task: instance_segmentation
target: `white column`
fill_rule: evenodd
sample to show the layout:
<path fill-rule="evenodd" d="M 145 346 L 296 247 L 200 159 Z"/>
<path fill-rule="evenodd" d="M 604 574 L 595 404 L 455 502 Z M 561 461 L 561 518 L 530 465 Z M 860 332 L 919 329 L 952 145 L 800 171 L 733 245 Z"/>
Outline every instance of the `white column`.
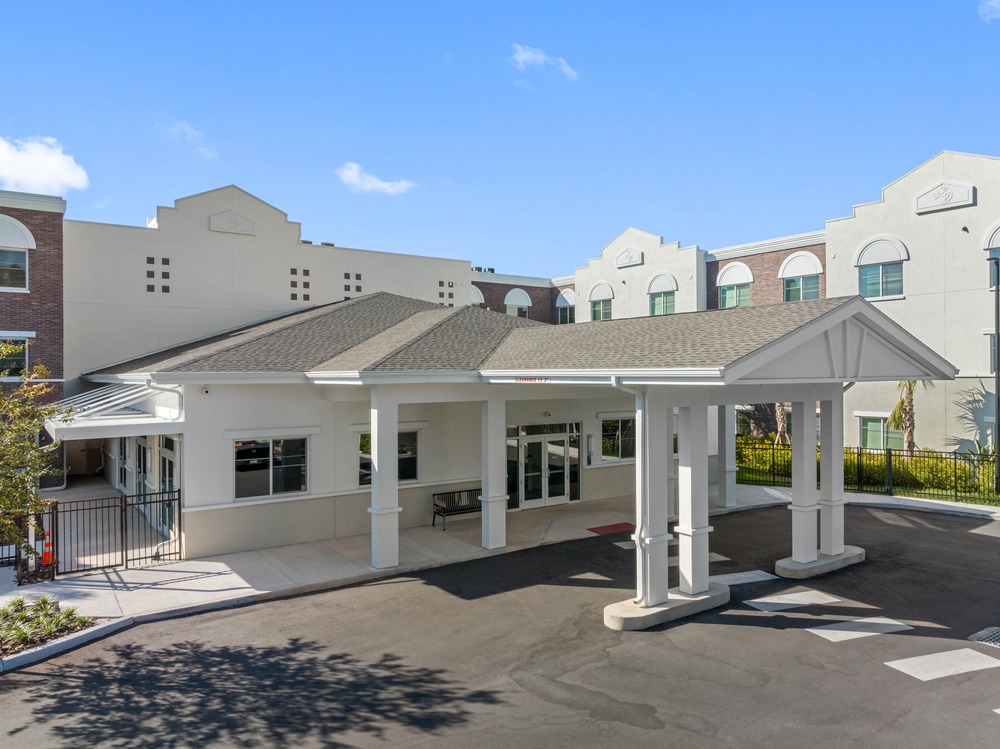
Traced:
<path fill-rule="evenodd" d="M 834 400 L 821 401 L 820 428 L 820 447 L 821 455 L 820 478 L 820 553 L 827 555 L 838 555 L 844 553 L 844 506 L 846 502 L 843 489 L 843 462 L 844 456 L 843 425 L 843 395 L 840 391 Z"/>
<path fill-rule="evenodd" d="M 483 401 L 481 407 L 482 483 L 480 500 L 482 505 L 481 521 L 482 525 L 482 546 L 488 550 L 506 546 L 506 516 L 508 495 L 506 491 L 506 445 L 505 400 L 501 395 L 491 394 L 489 398 Z"/>
<path fill-rule="evenodd" d="M 679 498 L 678 523 L 674 529 L 678 537 L 679 567 L 679 590 L 686 594 L 697 594 L 709 590 L 709 534 L 713 529 L 708 524 L 708 472 L 707 468 L 708 408 L 703 405 L 679 408 L 678 439 L 679 467 L 678 472 Z"/>
<path fill-rule="evenodd" d="M 789 508 L 792 512 L 792 560 L 801 564 L 816 561 L 818 557 L 817 540 L 817 482 L 815 441 L 816 437 L 816 419 L 814 402 L 793 402 L 792 407 L 792 503 Z"/>
<path fill-rule="evenodd" d="M 736 480 L 737 468 L 735 460 L 736 432 L 735 424 L 736 412 L 734 405 L 719 405 L 717 409 L 718 417 L 717 429 L 718 435 L 717 472 L 718 492 L 716 507 L 736 507 Z"/>
<path fill-rule="evenodd" d="M 644 607 L 660 605 L 668 600 L 669 533 L 668 526 L 670 509 L 668 498 L 674 493 L 671 481 L 672 455 L 673 411 L 668 403 L 665 388 L 650 386 L 645 394 L 636 394 L 636 532 L 634 536 L 637 558 L 637 602 Z"/>
<path fill-rule="evenodd" d="M 401 510 L 398 501 L 398 396 L 384 386 L 372 386 L 371 391 L 371 454 L 372 458 L 371 505 L 368 510 L 371 515 L 371 535 L 372 567 L 379 569 L 395 567 L 399 564 L 398 514 Z"/>

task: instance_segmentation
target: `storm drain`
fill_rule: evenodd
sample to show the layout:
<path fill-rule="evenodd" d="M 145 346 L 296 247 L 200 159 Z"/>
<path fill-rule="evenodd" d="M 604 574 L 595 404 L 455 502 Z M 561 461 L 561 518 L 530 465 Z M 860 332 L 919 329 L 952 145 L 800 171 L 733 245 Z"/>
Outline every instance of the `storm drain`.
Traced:
<path fill-rule="evenodd" d="M 1000 648 L 1000 627 L 995 626 L 986 628 L 970 636 L 969 640 Z"/>

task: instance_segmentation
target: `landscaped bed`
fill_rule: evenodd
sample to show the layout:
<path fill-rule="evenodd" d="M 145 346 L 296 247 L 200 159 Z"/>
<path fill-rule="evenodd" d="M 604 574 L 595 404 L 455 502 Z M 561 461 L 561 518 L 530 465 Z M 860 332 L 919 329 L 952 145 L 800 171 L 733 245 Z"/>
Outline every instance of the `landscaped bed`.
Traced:
<path fill-rule="evenodd" d="M 93 619 L 76 614 L 75 609 L 71 607 L 62 608 L 57 600 L 49 596 L 42 596 L 33 602 L 23 598 L 15 598 L 0 610 L 0 657 L 11 655 L 86 628 L 95 624 Z"/>

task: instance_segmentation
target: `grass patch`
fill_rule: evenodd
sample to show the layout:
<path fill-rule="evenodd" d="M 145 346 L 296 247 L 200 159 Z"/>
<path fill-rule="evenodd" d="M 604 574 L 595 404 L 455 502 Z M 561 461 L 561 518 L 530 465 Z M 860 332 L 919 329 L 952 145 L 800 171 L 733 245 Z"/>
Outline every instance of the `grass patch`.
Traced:
<path fill-rule="evenodd" d="M 7 656 L 94 625 L 94 619 L 77 615 L 73 607 L 61 608 L 59 602 L 49 596 L 42 596 L 34 601 L 29 601 L 24 598 L 15 598 L 0 610 L 0 656 Z"/>

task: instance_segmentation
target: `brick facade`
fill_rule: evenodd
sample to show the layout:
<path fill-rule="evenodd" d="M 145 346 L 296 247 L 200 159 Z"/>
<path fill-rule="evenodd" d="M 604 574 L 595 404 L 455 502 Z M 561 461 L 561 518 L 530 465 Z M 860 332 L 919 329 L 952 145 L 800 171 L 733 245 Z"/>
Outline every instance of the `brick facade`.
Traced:
<path fill-rule="evenodd" d="M 544 287 L 501 283 L 476 280 L 472 283 L 482 292 L 484 299 L 484 308 L 499 312 L 506 312 L 506 306 L 504 302 L 507 293 L 513 289 L 518 288 L 526 292 L 531 300 L 532 304 L 528 314 L 529 319 L 551 324 L 558 324 L 558 316 L 555 304 L 560 289 L 553 287 Z"/>
<path fill-rule="evenodd" d="M 706 309 L 717 309 L 719 305 L 717 278 L 722 269 L 731 263 L 740 262 L 750 268 L 754 279 L 750 291 L 750 301 L 752 305 L 760 305 L 784 302 L 783 279 L 779 278 L 779 271 L 782 264 L 790 255 L 805 251 L 816 255 L 825 271 L 826 265 L 825 244 L 817 244 L 790 249 L 744 256 L 720 261 L 712 260 L 706 261 Z M 826 294 L 825 272 L 819 276 L 819 298 L 825 298 Z"/>
<path fill-rule="evenodd" d="M 63 215 L 59 212 L 7 207 L 0 204 L 0 213 L 21 222 L 32 234 L 37 248 L 28 251 L 28 281 L 29 293 L 7 292 L 0 291 L 0 330 L 15 331 L 33 331 L 36 337 L 29 342 L 28 365 L 43 364 L 50 370 L 52 378 L 59 379 L 63 378 Z M 63 391 L 62 383 L 53 383 L 53 399 L 61 399 Z"/>

